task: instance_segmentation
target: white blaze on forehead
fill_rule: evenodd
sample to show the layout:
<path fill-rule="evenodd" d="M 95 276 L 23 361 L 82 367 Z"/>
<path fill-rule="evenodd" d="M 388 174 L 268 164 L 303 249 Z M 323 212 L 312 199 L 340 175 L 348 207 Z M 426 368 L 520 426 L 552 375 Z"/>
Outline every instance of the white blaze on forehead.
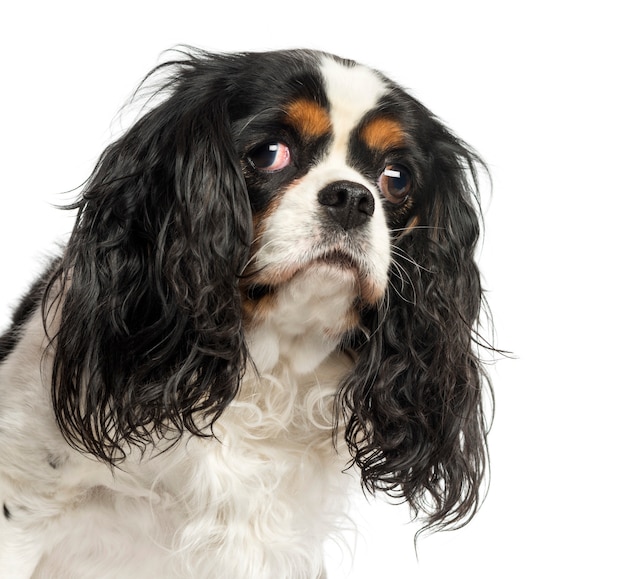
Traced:
<path fill-rule="evenodd" d="M 329 101 L 331 122 L 334 137 L 333 146 L 334 151 L 341 149 L 345 155 L 350 134 L 368 111 L 374 108 L 387 89 L 381 78 L 369 68 L 360 65 L 348 66 L 328 57 L 322 60 L 321 70 L 325 83 L 326 94 Z"/>

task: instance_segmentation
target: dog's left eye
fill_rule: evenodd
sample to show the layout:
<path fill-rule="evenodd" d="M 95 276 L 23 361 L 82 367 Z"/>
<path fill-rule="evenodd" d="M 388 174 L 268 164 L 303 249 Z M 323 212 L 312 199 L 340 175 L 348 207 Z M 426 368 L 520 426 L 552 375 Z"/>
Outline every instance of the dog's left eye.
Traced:
<path fill-rule="evenodd" d="M 409 171 L 403 166 L 399 164 L 387 164 L 379 178 L 379 186 L 386 199 L 393 203 L 398 204 L 405 201 L 410 191 L 412 183 Z"/>
<path fill-rule="evenodd" d="M 248 160 L 254 168 L 260 171 L 270 173 L 280 171 L 288 166 L 291 162 L 291 156 L 289 147 L 281 142 L 269 142 L 255 147 L 248 155 Z"/>

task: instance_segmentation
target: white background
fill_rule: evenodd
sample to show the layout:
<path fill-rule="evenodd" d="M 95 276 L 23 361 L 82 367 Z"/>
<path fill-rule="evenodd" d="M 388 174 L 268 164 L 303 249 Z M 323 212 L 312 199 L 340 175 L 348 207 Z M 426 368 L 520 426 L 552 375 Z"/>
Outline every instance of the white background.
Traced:
<path fill-rule="evenodd" d="M 41 268 L 42 259 L 71 228 L 72 217 L 51 207 L 72 200 L 75 193 L 61 194 L 82 184 L 103 146 L 118 129 L 114 118 L 134 88 L 164 50 L 180 42 L 220 51 L 256 50 L 302 46 L 325 49 L 379 68 L 411 91 L 484 156 L 493 173 L 493 194 L 483 194 L 487 234 L 479 258 L 494 315 L 499 346 L 516 354 L 491 368 L 498 403 L 491 437 L 492 479 L 490 494 L 478 516 L 463 530 L 421 539 L 418 563 L 413 552 L 413 532 L 403 509 L 362 505 L 357 516 L 363 536 L 358 543 L 354 568 L 334 562 L 331 578 L 482 578 L 624 577 L 624 483 L 625 323 L 624 240 L 626 63 L 625 18 L 615 1 L 415 2 L 312 0 L 310 4 L 281 1 L 190 2 L 184 1 L 48 2 L 5 2 L 0 10 L 0 326 L 7 325 L 10 307 Z"/>

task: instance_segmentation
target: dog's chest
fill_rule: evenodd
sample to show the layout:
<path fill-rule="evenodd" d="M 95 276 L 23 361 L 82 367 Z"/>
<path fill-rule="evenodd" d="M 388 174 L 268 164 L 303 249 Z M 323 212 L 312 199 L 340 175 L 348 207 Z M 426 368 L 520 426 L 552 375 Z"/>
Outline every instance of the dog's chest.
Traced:
<path fill-rule="evenodd" d="M 333 445 L 334 403 L 338 383 L 345 368 L 345 360 L 332 356 L 317 372 L 306 377 L 292 375 L 287 371 L 276 371 L 270 376 L 250 376 L 244 380 L 239 396 L 215 426 L 216 440 L 206 441 L 195 439 L 188 444 L 190 474 L 181 496 L 194 523 L 181 532 L 177 547 L 195 550 L 198 540 L 202 540 L 206 549 L 232 550 L 231 556 L 240 559 L 241 568 L 225 567 L 222 576 L 266 576 L 258 569 L 265 569 L 268 577 L 274 576 L 288 565 L 308 570 L 302 576 L 315 576 L 313 569 L 322 559 L 322 543 L 345 510 L 346 490 L 350 482 L 349 475 L 343 474 L 347 461 L 344 448 Z M 197 524 L 204 530 L 202 539 L 196 533 Z M 241 552 L 245 550 L 248 560 L 241 561 Z"/>
<path fill-rule="evenodd" d="M 285 569 L 294 569 L 293 577 L 315 577 L 321 573 L 323 543 L 346 509 L 347 491 L 353 479 L 343 472 L 347 462 L 344 449 L 333 444 L 333 404 L 338 382 L 346 361 L 332 356 L 317 372 L 305 377 L 275 371 L 272 376 L 246 376 L 239 395 L 215 425 L 215 438 L 189 438 L 170 450 L 137 464 L 136 471 L 118 475 L 109 488 L 97 487 L 67 519 L 70 530 L 42 568 L 42 572 L 68 568 L 76 569 L 76 576 L 191 577 L 278 578 Z M 116 574 L 110 574 L 111 549 L 116 551 Z M 90 570 L 80 568 L 80 561 L 88 551 Z M 104 544 L 107 550 L 100 567 L 98 554 Z M 139 552 L 144 565 L 136 561 Z"/>

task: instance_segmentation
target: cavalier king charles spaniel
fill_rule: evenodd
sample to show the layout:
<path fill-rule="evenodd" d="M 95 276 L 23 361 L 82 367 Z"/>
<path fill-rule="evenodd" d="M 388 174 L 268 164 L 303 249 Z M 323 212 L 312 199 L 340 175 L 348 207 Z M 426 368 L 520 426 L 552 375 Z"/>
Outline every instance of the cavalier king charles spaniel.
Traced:
<path fill-rule="evenodd" d="M 312 579 L 324 577 L 324 540 L 345 527 L 347 500 L 354 486 L 407 503 L 426 529 L 452 528 L 467 523 L 479 506 L 487 466 L 485 394 L 490 390 L 479 356 L 478 326 L 484 300 L 474 252 L 481 228 L 476 183 L 483 164 L 472 150 L 402 88 L 375 70 L 325 53 L 302 50 L 224 55 L 189 48 L 151 73 L 142 86 L 159 82 L 133 125 L 104 151 L 75 205 L 77 219 L 68 243 L 23 299 L 0 343 L 0 574 L 8 578 L 121 578 Z"/>

